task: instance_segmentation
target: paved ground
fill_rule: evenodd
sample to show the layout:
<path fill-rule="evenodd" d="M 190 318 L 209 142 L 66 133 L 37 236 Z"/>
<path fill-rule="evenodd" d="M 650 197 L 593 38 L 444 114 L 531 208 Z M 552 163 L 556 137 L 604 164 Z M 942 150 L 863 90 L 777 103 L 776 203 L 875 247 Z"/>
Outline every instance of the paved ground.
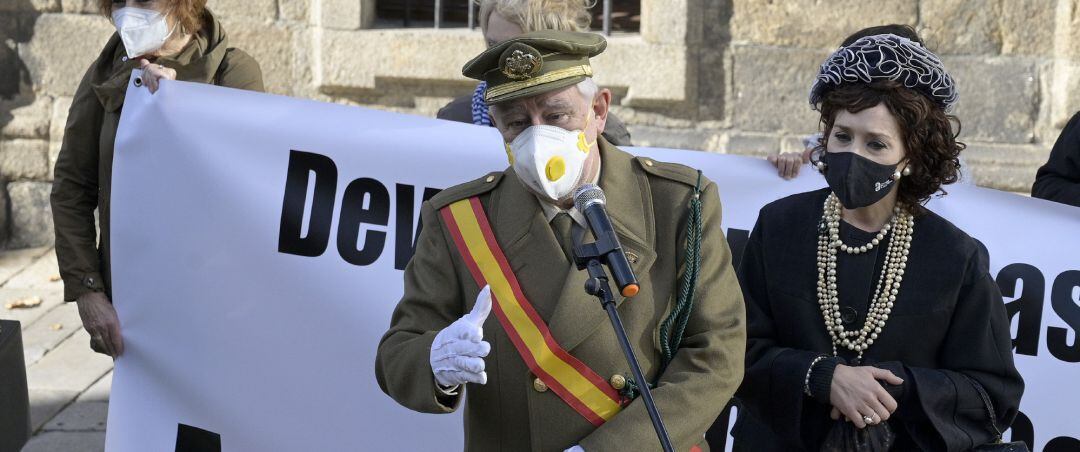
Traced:
<path fill-rule="evenodd" d="M 0 252 L 0 318 L 21 321 L 30 396 L 33 437 L 22 451 L 27 452 L 49 451 L 78 452 L 103 450 L 108 403 L 113 368 L 111 358 L 92 352 L 89 347 L 89 336 L 83 329 L 74 303 L 62 303 L 62 285 L 59 281 L 55 255 L 52 247 Z M 23 309 L 7 309 L 4 304 L 29 297 L 40 297 L 42 303 L 36 307 Z"/>

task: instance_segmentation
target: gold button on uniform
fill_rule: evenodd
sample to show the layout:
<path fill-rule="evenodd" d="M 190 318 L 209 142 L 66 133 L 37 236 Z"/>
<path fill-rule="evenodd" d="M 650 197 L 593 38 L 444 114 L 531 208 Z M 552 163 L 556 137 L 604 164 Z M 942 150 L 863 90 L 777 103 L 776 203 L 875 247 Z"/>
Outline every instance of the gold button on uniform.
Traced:
<path fill-rule="evenodd" d="M 485 180 L 486 183 L 490 183 L 494 181 L 495 180 L 495 176 L 491 175 L 489 175 Z"/>
<path fill-rule="evenodd" d="M 533 388 L 538 392 L 545 392 L 548 390 L 548 386 L 540 379 L 539 378 L 535 378 L 533 382 Z"/>
<path fill-rule="evenodd" d="M 625 377 L 619 374 L 615 374 L 610 378 L 609 382 L 613 388 L 617 390 L 621 390 L 625 388 L 627 382 Z"/>
<path fill-rule="evenodd" d="M 653 161 L 649 160 L 645 160 L 645 164 L 650 167 L 654 166 L 654 165 Z"/>

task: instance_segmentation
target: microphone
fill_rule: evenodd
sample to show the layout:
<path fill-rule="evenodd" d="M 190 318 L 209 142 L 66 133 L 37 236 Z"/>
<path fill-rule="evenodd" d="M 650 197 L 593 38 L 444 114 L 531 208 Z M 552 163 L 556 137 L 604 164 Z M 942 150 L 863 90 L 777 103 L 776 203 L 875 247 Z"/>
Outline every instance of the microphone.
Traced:
<path fill-rule="evenodd" d="M 575 206 L 585 217 L 596 239 L 597 248 L 600 252 L 599 256 L 607 266 L 621 294 L 625 297 L 634 297 L 639 291 L 639 285 L 622 249 L 606 210 L 606 198 L 602 190 L 594 184 L 585 184 L 578 188 L 574 194 Z"/>

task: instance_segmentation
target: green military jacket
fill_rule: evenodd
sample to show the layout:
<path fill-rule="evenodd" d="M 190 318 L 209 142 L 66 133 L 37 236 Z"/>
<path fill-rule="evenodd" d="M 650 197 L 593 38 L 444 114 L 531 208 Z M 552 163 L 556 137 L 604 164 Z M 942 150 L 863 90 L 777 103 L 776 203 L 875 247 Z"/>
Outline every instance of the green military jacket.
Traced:
<path fill-rule="evenodd" d="M 69 302 L 90 291 L 103 291 L 109 294 L 109 207 L 114 141 L 131 70 L 139 67 L 138 59 L 129 60 L 119 36 L 114 33 L 97 59 L 85 74 L 76 91 L 70 108 L 61 148 L 55 165 L 51 201 L 55 231 L 55 244 L 60 273 L 64 283 L 64 299 Z M 227 36 L 218 21 L 207 10 L 204 20 L 204 27 L 179 54 L 168 58 L 159 58 L 156 63 L 176 70 L 178 80 L 197 82 L 258 91 L 263 91 L 262 74 L 258 63 L 246 53 L 228 46 Z M 100 243 L 95 223 L 95 208 L 99 213 Z"/>
<path fill-rule="evenodd" d="M 439 214 L 439 209 L 457 200 L 478 196 L 521 287 L 560 345 L 606 379 L 631 374 L 603 308 L 582 289 L 588 274 L 571 267 L 543 214 L 537 198 L 526 190 L 511 168 L 503 172 L 445 190 L 421 206 L 423 227 L 414 256 L 405 271 L 404 292 L 378 348 L 375 373 L 382 390 L 404 406 L 420 412 L 445 413 L 457 409 L 461 396 L 448 406 L 440 402 L 429 362 L 430 347 L 436 333 L 472 309 L 480 288 L 471 276 Z M 633 157 L 600 139 L 602 169 L 599 184 L 606 194 L 609 214 L 642 288 L 637 297 L 618 300 L 618 309 L 647 379 L 655 380 L 661 360 L 659 325 L 674 306 L 684 256 L 686 223 L 698 173 L 684 166 Z M 716 185 L 706 180 L 703 184 L 703 247 L 697 294 L 680 349 L 652 392 L 678 451 L 687 451 L 695 444 L 708 451 L 703 435 L 741 383 L 745 350 L 744 305 L 721 226 L 721 207 Z M 496 316 L 491 314 L 482 329 L 493 349 L 486 359 L 487 385 L 467 384 L 465 391 L 465 451 L 561 451 L 578 443 L 588 452 L 660 449 L 642 400 L 635 400 L 598 429 L 537 381 L 506 335 Z"/>

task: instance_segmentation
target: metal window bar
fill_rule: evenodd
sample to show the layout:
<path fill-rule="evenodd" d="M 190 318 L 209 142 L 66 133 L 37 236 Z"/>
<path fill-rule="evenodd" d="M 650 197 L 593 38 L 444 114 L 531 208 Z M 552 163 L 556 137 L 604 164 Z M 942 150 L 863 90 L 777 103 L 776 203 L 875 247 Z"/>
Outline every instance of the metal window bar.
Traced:
<path fill-rule="evenodd" d="M 434 29 L 441 29 L 442 7 L 442 0 L 434 0 L 434 10 L 433 14 L 434 18 Z"/>
<path fill-rule="evenodd" d="M 612 0 L 603 0 L 603 33 L 606 37 L 611 35 L 611 26 Z"/>
<path fill-rule="evenodd" d="M 476 4 L 474 0 L 468 0 L 468 28 L 471 30 L 475 30 L 476 26 L 475 21 L 476 23 L 475 10 Z"/>

